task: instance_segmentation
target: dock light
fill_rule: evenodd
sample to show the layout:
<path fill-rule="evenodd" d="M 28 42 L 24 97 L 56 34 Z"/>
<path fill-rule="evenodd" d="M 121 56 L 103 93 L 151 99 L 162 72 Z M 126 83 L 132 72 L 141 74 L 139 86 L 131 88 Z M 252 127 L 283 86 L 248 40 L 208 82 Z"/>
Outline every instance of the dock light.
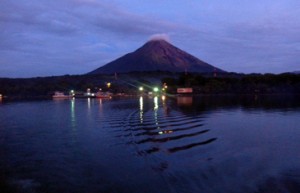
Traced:
<path fill-rule="evenodd" d="M 71 96 L 75 96 L 75 91 L 73 90 L 71 90 L 70 93 Z"/>
<path fill-rule="evenodd" d="M 144 90 L 143 87 L 139 87 L 139 91 L 143 91 Z"/>
<path fill-rule="evenodd" d="M 154 92 L 158 92 L 160 90 L 156 87 L 154 87 L 153 90 Z"/>
<path fill-rule="evenodd" d="M 110 88 L 111 87 L 111 83 L 109 81 L 107 84 L 107 88 Z"/>
<path fill-rule="evenodd" d="M 89 97 L 91 93 L 91 89 L 89 88 L 87 88 L 87 94 Z"/>

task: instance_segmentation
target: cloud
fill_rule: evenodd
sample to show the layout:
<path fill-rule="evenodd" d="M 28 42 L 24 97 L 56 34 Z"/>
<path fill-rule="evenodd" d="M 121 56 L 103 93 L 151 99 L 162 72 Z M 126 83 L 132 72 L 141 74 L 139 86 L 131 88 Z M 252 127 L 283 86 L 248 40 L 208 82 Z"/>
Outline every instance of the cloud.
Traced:
<path fill-rule="evenodd" d="M 33 0 L 29 2 L 17 1 L 9 1 L 0 7 L 0 25 L 3 30 L 0 31 L 0 58 L 0 66 L 6 66 L 5 71 L 0 71 L 0 77 L 14 74 L 21 77 L 43 75 L 47 73 L 52 74 L 74 74 L 84 73 L 105 64 L 105 63 L 138 47 L 141 41 L 145 41 L 145 37 L 149 36 L 160 31 L 171 31 L 177 28 L 173 23 L 129 12 L 121 8 L 116 4 L 103 1 L 84 1 L 74 0 L 54 1 L 39 1 Z M 32 71 L 25 71 L 30 68 Z M 128 41 L 133 42 L 128 45 Z M 41 69 L 47 69 L 45 72 Z"/>
<path fill-rule="evenodd" d="M 151 36 L 150 36 L 149 40 L 151 41 L 152 40 L 164 40 L 170 42 L 170 38 L 168 34 L 167 34 L 161 33 L 163 34 L 155 34 Z"/>

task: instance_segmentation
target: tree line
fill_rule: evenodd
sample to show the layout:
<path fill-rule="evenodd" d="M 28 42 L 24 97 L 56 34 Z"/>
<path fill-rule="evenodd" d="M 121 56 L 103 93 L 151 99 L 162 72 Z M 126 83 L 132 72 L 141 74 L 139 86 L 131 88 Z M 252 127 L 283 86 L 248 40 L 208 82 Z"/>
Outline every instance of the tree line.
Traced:
<path fill-rule="evenodd" d="M 166 77 L 162 79 L 162 83 L 166 83 L 168 86 L 168 93 L 176 93 L 176 88 L 181 87 L 192 87 L 194 92 L 200 94 L 286 94 L 300 94 L 300 74 L 284 73 L 279 75 L 271 74 L 250 74 L 246 75 L 242 74 L 233 74 L 225 76 L 219 77 L 205 76 L 198 74 L 181 74 L 178 78 L 174 78 Z"/>
<path fill-rule="evenodd" d="M 286 73 L 277 75 L 273 74 L 238 74 L 234 73 L 224 74 L 218 77 L 214 77 L 212 74 L 182 73 L 145 72 L 121 74 L 117 77 L 114 75 L 71 75 L 48 77 L 26 78 L 19 78 L 15 79 L 11 78 L 0 78 L 0 94 L 10 97 L 18 97 L 22 98 L 31 97 L 51 97 L 54 91 L 58 91 L 67 92 L 71 90 L 81 91 L 84 92 L 88 88 L 95 91 L 100 88 L 116 93 L 123 93 L 138 94 L 138 87 L 142 85 L 149 85 L 149 91 L 153 85 L 158 86 L 166 83 L 168 87 L 167 92 L 171 94 L 176 94 L 177 87 L 192 87 L 195 94 L 274 94 L 279 93 L 300 94 L 300 75 L 298 74 Z M 105 87 L 108 81 L 112 83 L 110 88 Z"/>

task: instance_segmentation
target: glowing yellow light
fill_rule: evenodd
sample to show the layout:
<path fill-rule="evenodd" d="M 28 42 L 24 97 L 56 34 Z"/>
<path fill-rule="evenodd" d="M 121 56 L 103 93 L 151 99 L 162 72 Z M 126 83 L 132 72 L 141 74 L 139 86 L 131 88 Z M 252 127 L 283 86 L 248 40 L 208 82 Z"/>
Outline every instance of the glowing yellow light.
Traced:
<path fill-rule="evenodd" d="M 107 88 L 110 88 L 111 87 L 111 83 L 109 81 L 107 84 Z"/>
<path fill-rule="evenodd" d="M 165 95 L 162 95 L 162 99 L 163 101 L 167 98 L 166 97 Z"/>
<path fill-rule="evenodd" d="M 167 89 L 168 88 L 167 83 L 164 83 L 163 86 L 164 89 Z"/>
<path fill-rule="evenodd" d="M 143 91 L 143 87 L 139 87 L 139 90 L 142 91 Z"/>

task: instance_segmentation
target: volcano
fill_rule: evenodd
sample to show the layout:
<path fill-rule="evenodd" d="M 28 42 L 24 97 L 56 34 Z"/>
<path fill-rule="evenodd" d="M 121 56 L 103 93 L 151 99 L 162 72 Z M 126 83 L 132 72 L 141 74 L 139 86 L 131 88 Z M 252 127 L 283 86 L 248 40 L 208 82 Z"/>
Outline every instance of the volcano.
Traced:
<path fill-rule="evenodd" d="M 127 54 L 115 60 L 104 65 L 89 73 L 90 74 L 111 74 L 116 72 L 119 73 L 124 73 L 138 71 L 142 72 L 157 71 L 180 72 L 193 72 L 204 73 L 221 72 L 223 73 L 226 72 L 209 64 L 174 46 L 168 42 L 164 40 L 150 40 L 141 47 L 135 51 Z"/>

